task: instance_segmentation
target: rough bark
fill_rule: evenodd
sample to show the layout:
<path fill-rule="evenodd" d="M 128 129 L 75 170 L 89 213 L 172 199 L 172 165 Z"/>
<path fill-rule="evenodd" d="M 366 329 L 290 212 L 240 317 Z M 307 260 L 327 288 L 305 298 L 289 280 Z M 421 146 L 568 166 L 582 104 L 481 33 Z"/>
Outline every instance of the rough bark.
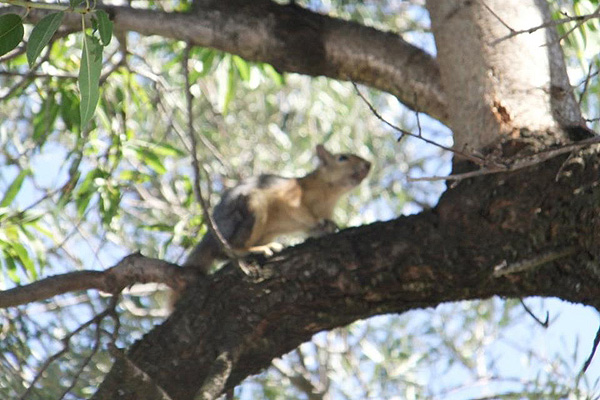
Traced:
<path fill-rule="evenodd" d="M 289 249 L 259 266 L 261 279 L 253 280 L 230 268 L 223 269 L 193 289 L 169 319 L 147 335 L 130 350 L 129 358 L 174 399 L 192 399 L 218 356 L 225 352 L 236 355 L 226 387 L 230 388 L 269 365 L 271 359 L 286 353 L 320 331 L 347 324 L 358 319 L 385 313 L 397 313 L 416 308 L 430 307 L 448 301 L 502 297 L 551 296 L 600 308 L 600 270 L 598 263 L 600 236 L 600 188 L 598 181 L 600 166 L 596 152 L 588 151 L 585 155 L 571 158 L 566 165 L 562 157 L 513 174 L 503 174 L 464 181 L 445 194 L 436 208 L 422 214 L 348 230 Z M 118 361 L 96 395 L 95 399 L 136 399 L 134 377 L 126 373 L 123 363 Z"/>
<path fill-rule="evenodd" d="M 401 102 L 409 107 L 429 115 L 445 123 L 448 118 L 445 93 L 441 89 L 438 65 L 433 57 L 421 49 L 408 43 L 399 35 L 389 32 L 384 32 L 352 22 L 333 18 L 310 11 L 294 5 L 279 5 L 270 1 L 235 2 L 229 1 L 198 1 L 193 13 L 173 13 L 113 6 L 105 8 L 114 22 L 115 30 L 122 32 L 137 32 L 143 35 L 157 35 L 167 38 L 186 41 L 194 45 L 213 48 L 239 55 L 248 60 L 269 63 L 282 72 L 294 72 L 314 76 L 321 75 L 342 80 L 352 80 L 395 95 Z M 68 14 L 63 23 L 67 28 L 76 29 L 81 26 L 80 15 Z M 32 9 L 28 15 L 28 21 L 36 23 L 51 11 Z M 0 8 L 0 14 L 8 12 L 21 12 L 22 8 L 14 7 Z"/>
<path fill-rule="evenodd" d="M 427 4 L 438 51 L 438 60 L 441 66 L 443 86 L 452 100 L 448 104 L 450 115 L 450 126 L 454 133 L 455 148 L 478 150 L 498 141 L 502 137 L 519 138 L 525 129 L 529 132 L 539 132 L 546 136 L 546 143 L 561 139 L 560 126 L 579 125 L 582 121 L 578 105 L 573 95 L 566 72 L 562 50 L 554 27 L 540 29 L 530 34 L 511 37 L 504 40 L 511 32 L 510 28 L 517 30 L 538 26 L 552 19 L 544 0 L 494 0 L 482 2 L 476 1 L 452 0 L 445 1 L 429 0 Z"/>

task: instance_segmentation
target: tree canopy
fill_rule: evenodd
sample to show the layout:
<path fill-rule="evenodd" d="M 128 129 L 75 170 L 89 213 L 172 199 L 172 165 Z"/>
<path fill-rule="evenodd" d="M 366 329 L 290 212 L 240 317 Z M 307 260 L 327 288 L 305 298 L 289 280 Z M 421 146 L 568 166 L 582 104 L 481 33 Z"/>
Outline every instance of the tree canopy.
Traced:
<path fill-rule="evenodd" d="M 7 398 L 185 399 L 246 398 L 288 399 L 439 398 L 598 398 L 600 379 L 597 361 L 581 372 L 592 349 L 600 301 L 600 198 L 598 157 L 600 8 L 597 0 L 542 1 L 318 1 L 226 0 L 98 2 L 0 0 L 0 340 L 0 394 Z M 224 190 L 243 178 L 270 171 L 285 176 L 303 176 L 315 166 L 314 147 L 322 142 L 330 150 L 356 153 L 374 163 L 369 179 L 342 201 L 334 214 L 341 231 L 318 239 L 282 238 L 290 247 L 272 257 L 250 256 L 246 274 L 230 262 L 203 278 L 179 267 L 189 249 L 208 231 L 201 200 L 211 209 Z M 170 288 L 188 287 L 172 314 L 169 305 Z M 572 328 L 561 345 L 557 334 L 568 326 Z"/>

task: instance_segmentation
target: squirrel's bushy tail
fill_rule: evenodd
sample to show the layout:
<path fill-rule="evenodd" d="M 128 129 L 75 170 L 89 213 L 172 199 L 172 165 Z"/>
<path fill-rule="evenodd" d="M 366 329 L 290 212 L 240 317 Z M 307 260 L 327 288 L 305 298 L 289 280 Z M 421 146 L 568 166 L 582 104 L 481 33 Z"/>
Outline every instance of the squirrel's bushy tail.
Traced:
<path fill-rule="evenodd" d="M 212 264 L 218 256 L 219 250 L 218 244 L 211 234 L 207 233 L 204 237 L 194 248 L 189 254 L 183 265 L 185 267 L 190 267 L 204 274 L 207 274 Z"/>
<path fill-rule="evenodd" d="M 204 237 L 194 248 L 189 254 L 182 266 L 192 268 L 199 273 L 206 275 L 216 258 L 218 257 L 219 251 L 218 243 L 217 243 L 209 232 Z M 170 291 L 168 302 L 168 309 L 170 314 L 173 311 L 178 300 L 180 299 L 182 292 L 176 291 Z"/>

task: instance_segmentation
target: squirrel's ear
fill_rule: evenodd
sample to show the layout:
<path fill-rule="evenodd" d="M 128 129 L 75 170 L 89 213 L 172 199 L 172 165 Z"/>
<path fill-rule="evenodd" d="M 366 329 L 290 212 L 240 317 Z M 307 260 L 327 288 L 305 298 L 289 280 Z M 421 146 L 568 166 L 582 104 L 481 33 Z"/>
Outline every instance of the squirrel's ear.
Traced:
<path fill-rule="evenodd" d="M 322 164 L 326 165 L 327 164 L 333 159 L 333 155 L 325 149 L 325 147 L 321 144 L 320 144 L 316 146 L 316 153 L 318 157 Z"/>

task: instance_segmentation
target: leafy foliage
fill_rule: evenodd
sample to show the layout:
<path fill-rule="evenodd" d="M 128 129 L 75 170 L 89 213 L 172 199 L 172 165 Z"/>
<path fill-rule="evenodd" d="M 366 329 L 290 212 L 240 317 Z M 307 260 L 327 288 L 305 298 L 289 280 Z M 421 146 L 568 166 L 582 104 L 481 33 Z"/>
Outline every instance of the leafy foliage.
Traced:
<path fill-rule="evenodd" d="M 67 10 L 60 10 L 39 21 L 29 36 L 26 54 L 17 55 L 0 64 L 0 243 L 1 285 L 5 288 L 50 274 L 85 268 L 107 268 L 128 252 L 138 251 L 177 262 L 206 230 L 192 188 L 183 69 L 183 43 L 128 34 L 129 53 L 123 53 L 112 38 L 112 23 L 104 11 L 95 9 L 93 27 L 53 42 L 52 38 Z M 411 139 L 401 139 L 373 116 L 348 83 L 278 73 L 271 65 L 250 63 L 237 56 L 196 47 L 190 51 L 189 71 L 193 98 L 193 125 L 201 144 L 198 154 L 210 178 L 200 182 L 214 205 L 221 191 L 241 178 L 269 171 L 291 176 L 304 174 L 313 168 L 315 144 L 324 142 L 332 151 L 355 151 L 376 164 L 368 181 L 344 201 L 334 217 L 343 226 L 357 225 L 421 210 L 434 204 L 445 187 L 440 183 L 407 184 L 403 177 L 438 174 L 449 169 L 450 157 Z M 514 301 L 494 300 L 454 304 L 401 316 L 381 317 L 320 335 L 238 390 L 241 396 L 272 399 L 306 398 L 306 391 L 298 386 L 298 375 L 337 398 L 465 398 L 481 385 L 499 392 L 510 390 L 505 398 L 589 398 L 598 393 L 598 382 L 577 376 L 582 352 L 544 356 L 540 347 L 523 348 L 510 332 L 525 331 L 533 344 L 544 334 Z M 2 398 L 17 398 L 48 357 L 63 346 L 60 339 L 106 307 L 106 300 L 96 293 L 75 295 L 0 313 L 0 393 Z M 71 339 L 71 350 L 50 366 L 35 387 L 38 397 L 56 398 L 75 381 L 70 398 L 88 397 L 111 363 L 106 351 L 95 353 L 77 380 L 72 371 L 85 363 L 92 347 L 109 341 L 90 327 Z M 322 1 L 321 10 L 432 42 L 420 2 L 388 2 Z M 598 118 L 597 19 L 590 20 L 567 35 L 564 44 L 572 74 L 583 82 L 576 87 L 591 120 Z M 131 288 L 120 304 L 119 346 L 126 347 L 163 318 L 166 293 L 161 287 Z M 424 133 L 450 145 L 450 134 L 435 122 L 404 109 L 391 96 L 364 89 L 373 105 L 394 123 L 414 132 L 422 127 Z M 0 49 L 6 54 L 18 46 L 24 36 L 21 16 L 0 19 Z M 593 12 L 598 1 L 555 2 L 555 17 Z M 518 350 L 525 361 L 506 376 L 505 360 L 492 343 Z M 84 1 L 70 0 L 70 8 L 80 7 Z M 574 24 L 558 26 L 565 35 Z M 179 2 L 172 7 L 189 8 L 189 3 Z M 104 329 L 115 327 L 107 320 Z"/>
<path fill-rule="evenodd" d="M 81 64 L 79 74 L 79 86 L 81 98 L 80 105 L 80 115 L 79 122 L 84 126 L 91 120 L 97 104 L 99 95 L 99 81 L 102 64 L 102 49 L 111 43 L 113 23 L 109 20 L 108 15 L 104 10 L 94 10 L 93 26 L 99 37 L 86 35 L 85 19 L 82 18 L 82 31 L 84 32 L 82 44 Z M 89 6 L 84 9 L 76 9 L 83 1 L 71 1 L 71 6 L 50 6 L 60 11 L 48 15 L 40 20 L 38 24 L 34 27 L 28 40 L 26 53 L 29 66 L 33 67 L 36 60 L 40 55 L 45 47 L 49 44 L 60 25 L 67 11 L 73 12 L 88 13 L 90 8 Z M 0 15 L 0 56 L 16 48 L 23 39 L 24 29 L 21 17 L 15 14 Z M 35 6 L 33 3 L 28 6 Z"/>

